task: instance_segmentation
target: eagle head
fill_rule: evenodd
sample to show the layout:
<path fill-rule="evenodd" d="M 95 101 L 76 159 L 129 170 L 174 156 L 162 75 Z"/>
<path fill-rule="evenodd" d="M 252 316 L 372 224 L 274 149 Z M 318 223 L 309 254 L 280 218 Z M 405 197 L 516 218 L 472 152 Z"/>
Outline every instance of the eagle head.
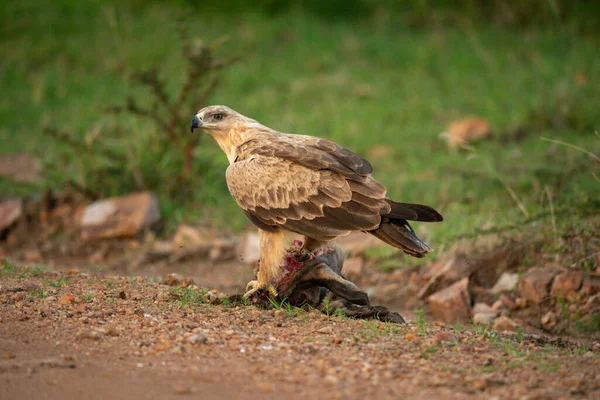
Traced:
<path fill-rule="evenodd" d="M 228 107 L 221 105 L 215 105 L 211 106 L 208 106 L 200 110 L 191 120 L 191 133 L 198 127 L 210 132 L 216 130 L 226 131 L 232 128 L 235 123 L 246 118 Z"/>

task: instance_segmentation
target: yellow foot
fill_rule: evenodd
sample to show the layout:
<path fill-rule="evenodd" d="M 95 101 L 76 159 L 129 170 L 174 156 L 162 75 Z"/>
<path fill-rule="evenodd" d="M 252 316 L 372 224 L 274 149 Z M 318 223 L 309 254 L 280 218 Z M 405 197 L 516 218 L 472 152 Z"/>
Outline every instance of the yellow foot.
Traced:
<path fill-rule="evenodd" d="M 246 289 L 246 293 L 244 295 L 245 298 L 249 298 L 264 293 L 268 294 L 274 298 L 278 295 L 276 288 L 268 283 L 262 283 L 256 280 L 248 282 Z"/>

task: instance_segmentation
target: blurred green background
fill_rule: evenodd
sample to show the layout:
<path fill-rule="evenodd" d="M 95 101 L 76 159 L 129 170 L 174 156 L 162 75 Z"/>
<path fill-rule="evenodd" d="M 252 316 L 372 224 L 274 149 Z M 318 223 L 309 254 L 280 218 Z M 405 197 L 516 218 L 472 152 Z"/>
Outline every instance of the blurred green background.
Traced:
<path fill-rule="evenodd" d="M 434 225 L 417 224 L 417 228 L 435 247 L 443 249 L 461 237 L 476 237 L 480 231 L 523 225 L 554 235 L 597 230 L 600 207 L 600 163 L 583 151 L 541 138 L 563 141 L 600 156 L 600 66 L 600 8 L 597 1 L 429 1 L 255 1 L 43 1 L 5 1 L 1 7 L 0 66 L 2 93 L 0 100 L 0 153 L 26 151 L 43 158 L 45 178 L 41 188 L 63 189 L 70 182 L 103 196 L 123 194 L 143 187 L 158 193 L 169 230 L 183 220 L 241 229 L 249 223 L 228 194 L 224 177 L 227 160 L 209 136 L 203 137 L 193 151 L 192 176 L 177 180 L 183 160 L 154 118 L 106 112 L 109 107 L 126 105 L 128 96 L 149 110 L 155 110 L 151 85 L 145 86 L 132 78 L 132 71 L 156 70 L 167 97 L 174 98 L 193 69 L 185 54 L 228 35 L 229 39 L 211 53 L 214 59 L 238 59 L 234 64 L 206 75 L 188 94 L 192 98 L 172 115 L 187 115 L 173 122 L 184 143 L 190 140 L 189 121 L 197 109 L 209 104 L 224 104 L 279 131 L 326 137 L 372 160 L 376 178 L 386 184 L 394 200 L 430 204 L 445 214 L 446 222 Z M 451 121 L 474 116 L 487 120 L 493 129 L 493 138 L 472 144 L 469 148 L 450 151 L 439 135 Z M 2 181 L 0 191 L 5 195 L 26 195 L 40 191 L 40 187 Z M 57 129 L 82 140 L 76 148 L 50 135 L 47 128 Z M 200 95 L 210 77 L 217 77 L 215 91 L 205 100 Z M 182 53 L 182 25 L 192 38 Z M 119 157 L 105 156 L 107 149 Z"/>

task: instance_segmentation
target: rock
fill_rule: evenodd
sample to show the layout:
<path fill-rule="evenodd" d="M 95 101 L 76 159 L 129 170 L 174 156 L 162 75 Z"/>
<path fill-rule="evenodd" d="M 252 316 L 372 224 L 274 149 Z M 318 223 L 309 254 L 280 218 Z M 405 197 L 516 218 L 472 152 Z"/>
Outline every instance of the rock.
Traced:
<path fill-rule="evenodd" d="M 542 317 L 541 322 L 545 327 L 550 328 L 554 327 L 556 324 L 557 320 L 556 315 L 551 311 L 549 311 Z"/>
<path fill-rule="evenodd" d="M 516 322 L 509 318 L 504 316 L 500 316 L 495 320 L 493 328 L 496 331 L 500 332 L 507 331 L 514 332 L 518 328 L 518 324 Z"/>
<path fill-rule="evenodd" d="M 193 344 L 207 344 L 209 341 L 208 337 L 204 334 L 194 334 L 190 336 L 189 336 L 184 340 L 187 342 Z"/>
<path fill-rule="evenodd" d="M 160 220 L 160 213 L 158 201 L 152 192 L 140 192 L 121 197 L 116 197 L 97 201 L 86 207 L 83 212 L 80 222 L 83 240 L 92 240 L 117 237 L 129 237 L 134 236 L 146 229 L 153 228 Z"/>
<path fill-rule="evenodd" d="M 256 265 L 260 259 L 260 238 L 258 234 L 254 232 L 248 232 L 243 236 L 239 242 L 238 247 L 238 252 L 242 261 L 250 265 Z"/>
<path fill-rule="evenodd" d="M 172 241 L 176 248 L 189 249 L 209 248 L 212 236 L 208 230 L 201 228 L 183 224 L 178 227 Z"/>
<path fill-rule="evenodd" d="M 510 273 L 504 272 L 500 277 L 491 290 L 493 294 L 497 294 L 514 290 L 517 286 L 519 279 L 518 274 L 514 273 Z"/>
<path fill-rule="evenodd" d="M 581 288 L 583 281 L 583 272 L 579 270 L 569 270 L 556 276 L 552 284 L 551 294 L 556 297 L 566 298 L 570 297 L 573 293 L 577 292 Z"/>
<path fill-rule="evenodd" d="M 438 346 L 443 344 L 454 343 L 458 342 L 458 341 L 457 337 L 453 334 L 448 332 L 439 332 L 430 340 L 434 343 L 430 343 L 433 345 L 437 345 Z"/>
<path fill-rule="evenodd" d="M 97 330 L 98 333 L 106 336 L 110 336 L 115 337 L 120 335 L 120 332 L 116 328 L 112 326 L 107 326 L 109 327 L 102 327 Z"/>
<path fill-rule="evenodd" d="M 235 257 L 237 242 L 229 240 L 218 238 L 214 238 L 210 244 L 208 255 L 209 260 L 214 261 L 221 261 L 228 260 L 236 258 Z"/>
<path fill-rule="evenodd" d="M 26 262 L 38 262 L 42 261 L 42 257 L 40 253 L 37 249 L 34 249 L 30 250 L 26 250 L 23 256 Z"/>
<path fill-rule="evenodd" d="M 597 275 L 593 275 L 595 276 L 586 277 L 583 281 L 581 288 L 581 292 L 585 294 L 585 295 L 592 296 L 598 293 L 600 293 L 600 279 Z"/>
<path fill-rule="evenodd" d="M 175 251 L 175 247 L 174 243 L 170 241 L 161 240 L 157 240 L 152 243 L 152 246 L 150 251 L 150 255 L 159 257 L 163 256 L 167 256 L 171 254 Z"/>
<path fill-rule="evenodd" d="M 342 272 L 344 275 L 348 277 L 351 281 L 355 281 L 363 275 L 364 267 L 364 260 L 360 257 L 352 257 L 345 260 L 343 265 Z"/>
<path fill-rule="evenodd" d="M 330 326 L 326 326 L 317 330 L 317 333 L 326 334 L 333 334 L 333 327 L 329 325 Z"/>
<path fill-rule="evenodd" d="M 8 179 L 16 182 L 31 183 L 36 183 L 40 181 L 40 173 L 41 167 L 40 162 L 37 158 L 25 153 L 18 153 L 14 154 L 11 154 L 0 156 L 0 177 Z"/>
<path fill-rule="evenodd" d="M 61 296 L 58 302 L 59 304 L 63 305 L 67 305 L 75 303 L 75 299 L 73 295 L 71 293 L 67 292 Z"/>
<path fill-rule="evenodd" d="M 100 332 L 94 331 L 85 331 L 87 332 L 83 332 L 77 336 L 82 339 L 99 340 L 102 338 L 102 334 Z"/>
<path fill-rule="evenodd" d="M 466 321 L 470 318 L 471 300 L 468 288 L 469 278 L 464 278 L 448 287 L 428 297 L 428 301 L 433 315 L 437 318 L 441 319 L 446 322 Z"/>
<path fill-rule="evenodd" d="M 494 312 L 477 312 L 479 313 L 474 313 L 473 318 L 473 323 L 476 324 L 490 325 L 496 318 L 498 313 Z"/>
<path fill-rule="evenodd" d="M 12 200 L 7 200 L 0 203 L 0 233 L 10 227 L 18 221 L 21 217 L 23 213 L 23 207 L 22 200 L 18 199 L 14 199 Z"/>
<path fill-rule="evenodd" d="M 383 246 L 385 244 L 375 237 L 369 234 L 366 234 L 362 232 L 354 232 L 339 239 L 335 242 L 345 250 L 350 257 L 363 255 L 366 249 L 373 247 Z"/>
<path fill-rule="evenodd" d="M 191 388 L 189 387 L 184 386 L 180 385 L 175 385 L 173 388 L 174 393 L 180 395 L 185 395 L 190 394 L 193 392 Z"/>
<path fill-rule="evenodd" d="M 419 291 L 418 295 L 419 299 L 424 299 L 433 293 L 465 277 L 469 276 L 472 271 L 473 266 L 466 257 L 464 254 L 456 254 L 453 258 L 449 260 L 436 272 L 433 275 L 429 280 Z"/>
<path fill-rule="evenodd" d="M 485 303 L 479 302 L 475 304 L 474 305 L 472 309 L 473 314 L 480 313 L 495 313 L 495 311 L 492 307 Z"/>
<path fill-rule="evenodd" d="M 166 275 L 164 279 L 161 283 L 170 286 L 179 286 L 182 282 L 184 279 L 182 276 L 176 273 L 170 273 Z"/>
<path fill-rule="evenodd" d="M 524 299 L 538 304 L 545 300 L 549 294 L 551 284 L 555 274 L 553 270 L 537 267 L 531 269 L 519 279 L 518 288 L 520 294 Z"/>
<path fill-rule="evenodd" d="M 492 307 L 485 303 L 479 302 L 474 305 L 472 310 L 473 316 L 473 323 L 477 324 L 481 324 L 488 325 L 492 323 L 498 315 L 498 311 Z"/>
<path fill-rule="evenodd" d="M 449 148 L 454 149 L 465 145 L 475 140 L 482 139 L 491 136 L 491 130 L 489 124 L 485 119 L 475 118 L 466 119 L 454 121 L 449 124 L 446 130 L 440 134 L 440 137 L 446 141 Z"/>
<path fill-rule="evenodd" d="M 21 301 L 25 300 L 27 296 L 27 293 L 23 291 L 19 292 L 14 293 L 11 297 L 11 300 L 14 302 Z"/>

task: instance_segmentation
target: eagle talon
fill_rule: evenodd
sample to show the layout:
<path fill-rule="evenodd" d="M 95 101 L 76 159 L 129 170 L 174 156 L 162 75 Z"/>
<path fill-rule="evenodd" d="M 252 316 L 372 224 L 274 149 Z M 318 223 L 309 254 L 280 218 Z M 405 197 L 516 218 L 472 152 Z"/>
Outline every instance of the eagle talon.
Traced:
<path fill-rule="evenodd" d="M 260 296 L 260 294 L 265 293 L 269 295 L 274 298 L 276 298 L 278 294 L 276 288 L 271 285 L 267 283 L 261 283 L 256 280 L 248 282 L 244 296 L 245 298 L 249 298 L 257 296 Z"/>

